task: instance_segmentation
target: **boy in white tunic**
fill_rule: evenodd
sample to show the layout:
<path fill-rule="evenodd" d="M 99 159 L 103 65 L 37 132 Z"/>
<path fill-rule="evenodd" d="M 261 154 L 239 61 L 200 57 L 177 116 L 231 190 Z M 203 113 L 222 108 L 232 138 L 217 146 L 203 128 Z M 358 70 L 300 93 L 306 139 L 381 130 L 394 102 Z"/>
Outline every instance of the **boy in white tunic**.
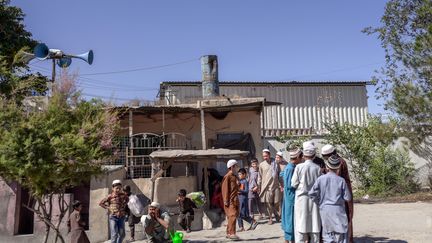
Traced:
<path fill-rule="evenodd" d="M 298 243 L 306 242 L 313 243 L 318 243 L 320 240 L 321 223 L 319 209 L 318 205 L 313 200 L 309 198 L 308 193 L 321 173 L 320 168 L 317 164 L 313 163 L 313 159 L 315 156 L 316 150 L 315 146 L 309 143 L 304 146 L 303 151 L 303 157 L 305 162 L 296 166 L 292 178 L 291 183 L 292 187 L 296 188 L 294 212 L 294 228 L 295 242 Z"/>

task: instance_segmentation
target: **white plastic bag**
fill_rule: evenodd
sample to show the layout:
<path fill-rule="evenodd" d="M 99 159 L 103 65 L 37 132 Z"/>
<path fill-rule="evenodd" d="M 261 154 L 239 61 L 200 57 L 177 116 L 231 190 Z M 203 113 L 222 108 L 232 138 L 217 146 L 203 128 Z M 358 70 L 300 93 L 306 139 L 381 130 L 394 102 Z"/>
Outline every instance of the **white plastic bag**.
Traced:
<path fill-rule="evenodd" d="M 130 195 L 129 198 L 128 206 L 130 211 L 133 215 L 137 217 L 141 217 L 144 213 L 145 215 L 144 208 L 144 207 L 139 199 L 136 195 Z"/>

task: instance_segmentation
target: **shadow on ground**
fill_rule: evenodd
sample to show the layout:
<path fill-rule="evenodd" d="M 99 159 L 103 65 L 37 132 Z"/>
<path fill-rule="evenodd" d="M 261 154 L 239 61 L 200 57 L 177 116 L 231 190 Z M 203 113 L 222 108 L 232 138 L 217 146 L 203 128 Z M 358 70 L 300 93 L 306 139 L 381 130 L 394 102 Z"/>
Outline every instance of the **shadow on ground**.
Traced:
<path fill-rule="evenodd" d="M 354 242 L 357 243 L 372 243 L 370 242 L 377 243 L 408 243 L 407 241 L 403 240 L 392 239 L 385 237 L 377 237 L 366 235 L 364 236 L 358 237 L 354 237 Z"/>

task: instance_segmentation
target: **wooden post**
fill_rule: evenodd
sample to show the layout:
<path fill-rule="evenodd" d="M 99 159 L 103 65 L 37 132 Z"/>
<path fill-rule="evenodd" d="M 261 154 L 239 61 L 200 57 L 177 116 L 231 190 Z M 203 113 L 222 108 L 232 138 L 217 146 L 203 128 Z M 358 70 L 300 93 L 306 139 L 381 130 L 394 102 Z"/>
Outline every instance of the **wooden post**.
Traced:
<path fill-rule="evenodd" d="M 133 149 L 133 111 L 131 108 L 129 111 L 129 150 L 128 156 L 126 159 L 126 171 L 128 172 L 129 163 L 131 162 L 131 164 L 133 163 L 134 159 L 133 154 L 134 156 Z M 132 165 L 132 169 L 130 171 L 130 177 L 133 178 L 134 178 L 134 168 Z"/>
<path fill-rule="evenodd" d="M 204 161 L 204 174 L 203 172 L 204 180 L 204 193 L 206 196 L 206 202 L 207 202 L 206 206 L 208 209 L 211 202 L 210 201 L 209 189 L 208 185 L 209 181 L 207 167 L 208 169 L 208 160 Z"/>
<path fill-rule="evenodd" d="M 265 101 L 263 101 L 262 104 L 262 112 L 261 110 L 262 118 L 261 116 L 262 122 L 261 121 L 262 125 L 262 132 L 261 147 L 262 148 L 264 147 L 265 131 L 265 109 L 264 111 L 265 105 Z"/>
<path fill-rule="evenodd" d="M 190 162 L 188 162 L 187 161 L 186 166 L 185 170 L 186 168 L 185 175 L 187 177 L 191 176 L 190 175 Z"/>
<path fill-rule="evenodd" d="M 155 163 L 160 163 L 159 160 L 151 159 L 151 184 L 152 182 L 151 189 L 151 199 L 152 203 L 154 201 L 155 187 L 155 182 L 157 178 L 156 179 L 158 171 L 159 173 L 159 168 L 157 164 Z"/>
<path fill-rule="evenodd" d="M 201 116 L 201 129 L 202 145 L 202 149 L 205 150 L 207 149 L 205 129 L 205 115 L 204 111 L 201 107 L 201 103 L 199 100 L 199 104 Z"/>
<path fill-rule="evenodd" d="M 162 109 L 162 135 L 165 135 L 165 111 L 166 110 Z"/>
<path fill-rule="evenodd" d="M 151 189 L 150 198 L 152 203 L 154 201 L 155 185 L 155 180 L 152 180 L 155 178 L 156 170 L 155 160 L 152 159 L 151 162 Z"/>

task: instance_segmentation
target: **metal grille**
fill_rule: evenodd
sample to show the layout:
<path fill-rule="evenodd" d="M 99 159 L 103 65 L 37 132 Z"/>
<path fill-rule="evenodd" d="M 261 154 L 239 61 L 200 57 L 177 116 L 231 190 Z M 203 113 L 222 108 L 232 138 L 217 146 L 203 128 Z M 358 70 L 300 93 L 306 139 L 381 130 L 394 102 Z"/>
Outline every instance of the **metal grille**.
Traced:
<path fill-rule="evenodd" d="M 104 164 L 109 165 L 126 165 L 128 146 L 129 148 L 129 136 L 118 136 L 116 137 L 115 137 L 113 143 L 114 141 L 115 146 L 112 150 L 112 154 L 114 155 L 113 159 L 105 162 Z"/>
<path fill-rule="evenodd" d="M 154 151 L 159 150 L 182 149 L 186 149 L 190 148 L 190 142 L 184 134 L 178 133 L 169 133 L 161 135 L 156 134 L 152 133 L 140 133 L 133 136 L 131 140 L 132 144 L 127 149 L 127 161 L 126 159 L 127 174 L 129 178 L 151 178 L 151 163 L 149 155 Z"/>

